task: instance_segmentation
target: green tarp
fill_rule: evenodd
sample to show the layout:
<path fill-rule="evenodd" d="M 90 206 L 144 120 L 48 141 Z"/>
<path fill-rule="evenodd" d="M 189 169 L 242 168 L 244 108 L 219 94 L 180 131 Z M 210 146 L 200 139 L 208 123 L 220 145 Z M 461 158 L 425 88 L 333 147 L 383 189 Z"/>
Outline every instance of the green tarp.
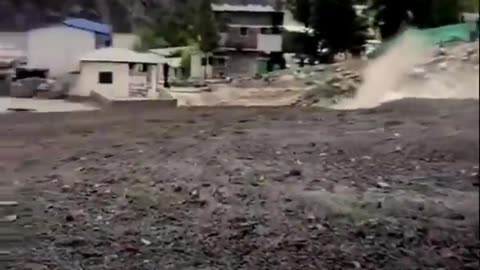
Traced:
<path fill-rule="evenodd" d="M 471 34 L 475 31 L 474 27 L 470 24 L 463 23 L 465 24 L 461 24 L 449 25 L 441 27 L 428 29 L 420 30 L 420 34 L 424 35 L 428 40 L 434 44 L 439 44 L 452 42 L 459 41 L 464 41 L 466 42 L 471 41 L 472 37 Z"/>
<path fill-rule="evenodd" d="M 424 29 L 418 30 L 414 30 L 410 29 L 406 31 L 398 37 L 386 42 L 383 42 L 378 48 L 368 55 L 369 58 L 375 58 L 381 55 L 385 52 L 392 46 L 401 38 L 405 35 L 409 34 L 413 34 L 426 41 L 429 43 L 436 45 L 441 44 L 447 44 L 453 42 L 463 41 L 466 42 L 471 41 L 478 38 L 478 31 L 477 27 L 473 24 L 464 23 L 462 24 L 449 25 L 436 28 Z"/>

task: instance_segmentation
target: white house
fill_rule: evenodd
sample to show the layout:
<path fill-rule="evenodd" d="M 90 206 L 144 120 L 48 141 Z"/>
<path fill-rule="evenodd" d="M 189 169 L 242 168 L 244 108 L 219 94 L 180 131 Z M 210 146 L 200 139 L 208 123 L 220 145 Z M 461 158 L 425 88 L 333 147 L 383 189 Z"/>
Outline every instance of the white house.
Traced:
<path fill-rule="evenodd" d="M 49 69 L 49 75 L 53 77 L 66 74 L 70 72 L 78 71 L 78 59 L 83 55 L 90 51 L 95 50 L 96 46 L 96 42 L 94 33 L 62 25 L 58 25 L 45 28 L 42 28 L 29 31 L 27 37 L 27 56 L 29 68 L 44 69 Z"/>
<path fill-rule="evenodd" d="M 83 55 L 100 47 L 111 46 L 111 26 L 83 19 L 71 18 L 66 20 L 61 24 L 54 25 L 47 27 L 32 30 L 27 33 L 27 53 L 28 67 L 38 69 L 48 69 L 50 76 L 54 77 L 78 71 L 78 59 Z"/>
<path fill-rule="evenodd" d="M 135 45 L 139 42 L 140 38 L 139 36 L 133 33 L 113 33 L 112 42 L 112 47 L 129 49 L 133 49 Z"/>
<path fill-rule="evenodd" d="M 69 94 L 73 96 L 88 97 L 94 92 L 111 99 L 119 99 L 136 97 L 141 98 L 158 98 L 157 88 L 158 74 L 157 68 L 160 61 L 156 55 L 147 53 L 138 53 L 127 49 L 119 48 L 103 48 L 94 51 L 80 58 L 80 73 L 75 86 Z"/>

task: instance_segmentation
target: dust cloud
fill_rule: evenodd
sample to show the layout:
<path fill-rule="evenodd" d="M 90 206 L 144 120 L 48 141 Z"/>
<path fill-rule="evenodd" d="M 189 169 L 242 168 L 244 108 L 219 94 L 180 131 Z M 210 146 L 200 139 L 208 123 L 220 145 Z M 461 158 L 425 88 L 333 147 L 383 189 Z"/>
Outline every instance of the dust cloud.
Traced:
<path fill-rule="evenodd" d="M 413 29 L 398 37 L 398 41 L 382 56 L 370 63 L 364 71 L 364 82 L 354 98 L 345 100 L 336 105 L 335 109 L 349 109 L 372 108 L 386 102 L 407 98 L 448 99 L 479 99 L 478 51 L 478 43 L 474 46 L 477 48 L 476 55 L 477 59 L 476 63 L 467 62 L 461 57 L 451 55 L 439 61 L 433 57 L 435 48 L 422 39 Z"/>

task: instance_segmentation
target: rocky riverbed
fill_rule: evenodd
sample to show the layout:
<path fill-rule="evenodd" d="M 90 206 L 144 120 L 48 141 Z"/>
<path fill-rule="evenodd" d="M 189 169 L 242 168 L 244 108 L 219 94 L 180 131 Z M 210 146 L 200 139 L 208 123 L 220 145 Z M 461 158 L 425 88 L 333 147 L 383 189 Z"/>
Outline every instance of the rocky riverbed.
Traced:
<path fill-rule="evenodd" d="M 138 109 L 98 112 L 1 115 L 0 166 L 3 202 L 0 206 L 3 221 L 10 229 L 11 245 L 0 253 L 5 269 L 51 270 L 62 269 L 110 269 L 114 270 L 175 269 L 189 270 L 264 269 L 389 269 L 478 269 L 480 256 L 478 195 L 479 113 L 478 101 L 419 100 L 411 99 L 386 104 L 370 110 L 339 111 L 299 108 L 192 108 L 144 111 Z"/>

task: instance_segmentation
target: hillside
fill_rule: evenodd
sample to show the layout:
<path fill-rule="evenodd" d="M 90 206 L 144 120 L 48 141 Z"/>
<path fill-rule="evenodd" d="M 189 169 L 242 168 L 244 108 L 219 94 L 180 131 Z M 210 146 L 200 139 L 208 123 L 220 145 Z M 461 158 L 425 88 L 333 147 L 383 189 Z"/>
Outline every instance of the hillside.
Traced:
<path fill-rule="evenodd" d="M 60 22 L 67 17 L 80 17 L 97 21 L 111 22 L 116 32 L 127 32 L 131 30 L 133 22 L 131 12 L 135 10 L 132 7 L 136 5 L 133 1 L 115 0 L 24 0 L 20 1 L 16 0 L 0 0 L 0 31 L 22 31 L 54 23 Z M 141 4 L 142 1 L 134 1 Z"/>
<path fill-rule="evenodd" d="M 128 32 L 132 31 L 137 27 L 143 25 L 153 26 L 157 27 L 173 17 L 177 20 L 188 17 L 187 13 L 190 8 L 198 2 L 195 0 L 20 0 L 0 0 L 0 31 L 22 31 L 54 23 L 60 22 L 67 17 L 79 17 L 112 24 L 115 32 Z M 215 1 L 231 4 L 248 4 L 257 3 L 278 5 L 283 0 L 217 0 Z"/>

